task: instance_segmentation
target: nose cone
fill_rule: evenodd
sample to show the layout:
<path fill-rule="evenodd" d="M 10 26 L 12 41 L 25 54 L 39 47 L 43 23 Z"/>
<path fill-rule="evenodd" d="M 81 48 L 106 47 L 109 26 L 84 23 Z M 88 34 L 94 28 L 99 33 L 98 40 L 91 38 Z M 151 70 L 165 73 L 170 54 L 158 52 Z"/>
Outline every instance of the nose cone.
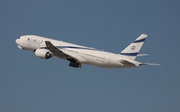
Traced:
<path fill-rule="evenodd" d="M 19 49 L 23 49 L 22 48 L 20 45 L 20 39 L 16 39 L 16 41 L 15 41 L 17 44 Z"/>
<path fill-rule="evenodd" d="M 16 39 L 15 43 L 16 42 L 18 45 L 19 43 L 19 39 Z"/>

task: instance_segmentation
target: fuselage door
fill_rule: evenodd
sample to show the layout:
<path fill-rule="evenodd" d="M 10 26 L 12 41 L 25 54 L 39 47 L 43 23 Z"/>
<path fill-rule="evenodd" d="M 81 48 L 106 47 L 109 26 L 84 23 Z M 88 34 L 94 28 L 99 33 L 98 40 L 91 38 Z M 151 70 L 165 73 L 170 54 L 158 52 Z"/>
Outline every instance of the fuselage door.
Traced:
<path fill-rule="evenodd" d="M 111 57 L 108 57 L 107 62 L 108 60 L 108 66 L 111 67 Z"/>

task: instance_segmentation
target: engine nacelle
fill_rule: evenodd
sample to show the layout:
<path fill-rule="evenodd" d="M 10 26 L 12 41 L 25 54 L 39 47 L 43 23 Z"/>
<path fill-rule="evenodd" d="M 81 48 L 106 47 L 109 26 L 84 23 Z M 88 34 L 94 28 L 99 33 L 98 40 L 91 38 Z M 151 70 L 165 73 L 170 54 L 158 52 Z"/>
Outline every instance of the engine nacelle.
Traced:
<path fill-rule="evenodd" d="M 38 49 L 35 51 L 35 55 L 39 58 L 44 59 L 48 59 L 52 57 L 52 54 L 48 51 L 50 50 L 42 49 Z"/>

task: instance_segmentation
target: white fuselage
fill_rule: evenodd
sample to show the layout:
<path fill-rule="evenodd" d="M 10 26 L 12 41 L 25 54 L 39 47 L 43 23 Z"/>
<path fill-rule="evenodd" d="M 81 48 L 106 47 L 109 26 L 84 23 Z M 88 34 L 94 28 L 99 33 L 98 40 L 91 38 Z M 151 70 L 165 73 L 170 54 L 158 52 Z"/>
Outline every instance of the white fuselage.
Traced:
<path fill-rule="evenodd" d="M 16 40 L 16 44 L 17 43 L 19 48 L 27 50 L 34 51 L 38 49 L 47 49 L 45 42 L 45 41 L 49 41 L 56 47 L 63 52 L 77 59 L 78 59 L 81 64 L 88 64 L 100 67 L 107 68 L 119 68 L 134 67 L 138 67 L 142 63 L 132 60 L 126 58 L 121 55 L 103 51 L 88 47 L 78 45 L 65 42 L 47 38 L 42 37 L 33 35 L 24 35 L 26 36 L 21 36 L 20 38 Z M 128 60 L 134 64 L 124 64 L 123 65 L 122 60 Z M 62 57 L 57 57 L 60 58 L 65 59 Z"/>

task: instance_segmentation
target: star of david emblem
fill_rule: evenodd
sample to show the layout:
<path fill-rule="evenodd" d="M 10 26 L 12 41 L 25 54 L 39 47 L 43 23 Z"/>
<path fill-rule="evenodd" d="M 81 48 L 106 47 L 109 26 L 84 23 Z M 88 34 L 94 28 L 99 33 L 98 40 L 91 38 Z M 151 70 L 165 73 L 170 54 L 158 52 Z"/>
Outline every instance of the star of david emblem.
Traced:
<path fill-rule="evenodd" d="M 136 46 L 132 46 L 131 49 L 134 50 Z"/>

